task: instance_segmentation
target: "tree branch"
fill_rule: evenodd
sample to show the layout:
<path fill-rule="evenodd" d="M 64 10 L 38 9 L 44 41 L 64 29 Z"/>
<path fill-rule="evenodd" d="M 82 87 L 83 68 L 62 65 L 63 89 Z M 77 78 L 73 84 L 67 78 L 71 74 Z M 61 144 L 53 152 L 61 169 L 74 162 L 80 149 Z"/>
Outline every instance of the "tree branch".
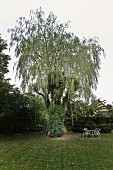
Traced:
<path fill-rule="evenodd" d="M 39 95 L 42 96 L 45 102 L 46 108 L 49 109 L 50 103 L 50 101 L 48 95 L 46 96 L 42 93 L 38 91 L 37 91 L 36 87 L 34 87 L 34 91 Z"/>

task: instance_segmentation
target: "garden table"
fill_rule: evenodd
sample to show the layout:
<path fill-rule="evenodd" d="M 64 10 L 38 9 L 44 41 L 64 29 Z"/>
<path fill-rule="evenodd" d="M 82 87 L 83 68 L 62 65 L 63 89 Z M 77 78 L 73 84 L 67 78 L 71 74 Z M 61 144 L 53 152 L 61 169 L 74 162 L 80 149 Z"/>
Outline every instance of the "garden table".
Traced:
<path fill-rule="evenodd" d="M 88 130 L 88 134 L 91 136 L 94 136 L 96 130 L 94 129 L 92 130 Z"/>

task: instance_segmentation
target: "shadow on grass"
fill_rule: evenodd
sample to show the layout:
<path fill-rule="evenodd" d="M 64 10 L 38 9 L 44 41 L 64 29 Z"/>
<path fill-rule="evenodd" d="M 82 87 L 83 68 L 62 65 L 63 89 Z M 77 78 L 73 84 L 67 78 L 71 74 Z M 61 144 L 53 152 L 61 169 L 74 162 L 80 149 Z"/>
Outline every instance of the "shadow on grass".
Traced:
<path fill-rule="evenodd" d="M 32 139 L 36 138 L 39 139 L 40 137 L 41 140 L 45 138 L 45 134 L 42 132 L 24 132 L 22 133 L 13 134 L 7 135 L 0 135 L 0 141 L 6 141 L 7 142 L 11 140 L 25 140 L 26 141 L 28 139 Z"/>

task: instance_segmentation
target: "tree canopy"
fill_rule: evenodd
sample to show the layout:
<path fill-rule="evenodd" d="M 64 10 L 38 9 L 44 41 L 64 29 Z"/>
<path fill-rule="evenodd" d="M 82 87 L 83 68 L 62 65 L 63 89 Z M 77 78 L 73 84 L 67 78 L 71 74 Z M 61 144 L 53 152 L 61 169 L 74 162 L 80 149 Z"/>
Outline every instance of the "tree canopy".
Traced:
<path fill-rule="evenodd" d="M 8 67 L 9 62 L 10 58 L 10 56 L 5 54 L 4 51 L 5 50 L 7 49 L 7 45 L 6 41 L 1 38 L 1 34 L 0 37 L 0 79 L 3 79 L 5 74 L 9 72 Z"/>
<path fill-rule="evenodd" d="M 6 109 L 4 106 L 6 105 L 10 89 L 11 91 L 12 89 L 12 87 L 9 83 L 9 79 L 5 79 L 5 74 L 9 72 L 8 67 L 9 62 L 10 60 L 10 56 L 5 54 L 4 51 L 5 50 L 7 49 L 7 45 L 6 41 L 2 39 L 1 34 L 0 36 L 0 115 L 1 113 L 1 112 L 5 112 L 5 108 Z"/>
<path fill-rule="evenodd" d="M 87 38 L 80 39 L 73 33 L 69 31 L 69 23 L 60 23 L 57 18 L 52 12 L 46 17 L 44 11 L 40 8 L 35 11 L 31 11 L 28 19 L 24 17 L 19 18 L 15 27 L 8 30 L 11 36 L 10 46 L 15 48 L 15 55 L 18 59 L 16 64 L 17 74 L 23 80 L 21 85 L 23 90 L 27 89 L 27 90 L 31 91 L 35 89 L 37 93 L 42 95 L 43 97 L 52 96 L 51 98 L 63 98 L 64 90 L 68 92 L 68 97 L 73 100 L 77 94 L 74 92 L 78 91 L 78 95 L 81 96 L 88 100 L 92 95 L 92 89 L 96 89 L 97 86 L 102 54 L 104 54 L 104 50 L 100 45 L 97 37 L 93 38 L 85 39 Z"/>

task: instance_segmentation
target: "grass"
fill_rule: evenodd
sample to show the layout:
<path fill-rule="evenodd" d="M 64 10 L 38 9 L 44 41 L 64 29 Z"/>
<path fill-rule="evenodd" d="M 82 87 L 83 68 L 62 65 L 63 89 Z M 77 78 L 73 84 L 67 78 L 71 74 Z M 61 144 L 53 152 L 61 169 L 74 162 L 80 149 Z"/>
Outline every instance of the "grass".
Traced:
<path fill-rule="evenodd" d="M 81 134 L 68 134 L 63 138 L 56 139 L 54 138 L 48 138 L 43 135 L 44 134 L 38 133 L 29 133 L 31 134 L 17 135 L 16 135 L 8 137 L 3 137 L 3 135 L 0 139 L 0 170 L 112 170 L 113 168 L 113 134 L 102 134 L 101 138 L 83 138 Z"/>

